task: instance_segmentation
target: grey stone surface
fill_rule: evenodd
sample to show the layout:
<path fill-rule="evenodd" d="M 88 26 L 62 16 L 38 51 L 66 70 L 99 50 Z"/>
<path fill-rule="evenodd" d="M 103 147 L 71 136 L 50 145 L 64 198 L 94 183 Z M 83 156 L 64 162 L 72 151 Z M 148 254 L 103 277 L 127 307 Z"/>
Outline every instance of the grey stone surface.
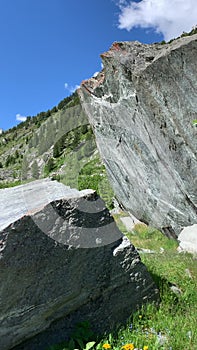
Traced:
<path fill-rule="evenodd" d="M 197 224 L 193 224 L 195 225 L 189 226 L 184 228 L 179 235 L 178 239 L 179 241 L 179 251 L 187 251 L 194 254 L 197 254 Z"/>
<path fill-rule="evenodd" d="M 11 188 L 0 189 L 0 230 L 6 227 L 11 223 L 17 220 L 24 215 L 35 212 L 39 210 L 44 206 L 49 203 L 55 200 L 62 198 L 69 197 L 67 198 L 83 196 L 85 194 L 91 193 L 94 191 L 90 190 L 79 191 L 75 189 L 71 189 L 70 187 L 56 181 L 52 181 L 48 178 L 40 180 L 34 181 L 29 183 Z"/>
<path fill-rule="evenodd" d="M 126 230 L 131 231 L 133 230 L 136 224 L 141 223 L 140 221 L 135 218 L 135 217 L 131 215 L 132 216 L 120 217 L 120 219 L 124 225 L 126 229 Z"/>
<path fill-rule="evenodd" d="M 112 184 L 117 197 L 122 206 L 140 220 L 162 230 L 168 236 L 177 238 L 183 227 L 197 223 L 197 156 L 197 128 L 192 125 L 192 120 L 197 118 L 197 67 L 196 63 L 197 51 L 197 34 L 176 40 L 170 44 L 163 45 L 159 44 L 146 45 L 138 42 L 126 42 L 114 43 L 109 51 L 101 55 L 104 68 L 97 76 L 82 83 L 79 92 L 83 106 L 95 131 L 98 147 L 106 166 Z"/>
<path fill-rule="evenodd" d="M 60 342 L 67 338 L 78 321 L 89 321 L 93 328 L 98 333 L 111 329 L 116 325 L 126 320 L 134 310 L 144 303 L 158 300 L 158 291 L 145 267 L 140 260 L 140 256 L 132 244 L 121 234 L 101 199 L 91 189 L 81 193 L 76 190 L 64 189 L 61 185 L 54 182 L 42 181 L 37 182 L 3 192 L 3 201 L 7 203 L 5 210 L 6 216 L 6 221 L 1 220 L 0 245 L 0 350 L 12 349 L 19 350 L 42 350 L 52 344 Z M 22 193 L 28 200 L 28 206 L 23 209 Z M 15 221 L 11 223 L 12 212 Z M 47 194 L 43 199 L 44 193 L 45 186 Z"/>

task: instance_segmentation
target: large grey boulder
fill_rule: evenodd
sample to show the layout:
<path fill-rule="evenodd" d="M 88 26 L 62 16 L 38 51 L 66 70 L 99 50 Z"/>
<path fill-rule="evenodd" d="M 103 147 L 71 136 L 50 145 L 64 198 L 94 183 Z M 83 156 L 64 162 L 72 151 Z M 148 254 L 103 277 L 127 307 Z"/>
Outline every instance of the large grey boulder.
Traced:
<path fill-rule="evenodd" d="M 95 77 L 83 82 L 79 91 L 84 108 L 94 129 L 98 147 L 106 166 L 110 179 L 119 202 L 138 219 L 160 229 L 167 235 L 171 237 L 177 237 L 183 228 L 197 223 L 197 156 L 197 129 L 192 124 L 193 119 L 197 119 L 197 67 L 196 63 L 197 51 L 197 34 L 176 40 L 169 44 L 164 45 L 158 44 L 147 45 L 136 42 L 126 42 L 114 43 L 109 51 L 101 55 L 104 69 Z"/>
<path fill-rule="evenodd" d="M 96 333 L 109 330 L 119 323 L 124 322 L 131 313 L 144 303 L 158 300 L 158 291 L 133 245 L 121 234 L 101 199 L 91 190 L 79 191 L 68 188 L 58 183 L 45 180 L 38 181 L 11 189 L 0 190 L 1 225 L 0 240 L 0 349 L 42 350 L 52 344 L 65 340 L 78 321 L 89 321 Z"/>

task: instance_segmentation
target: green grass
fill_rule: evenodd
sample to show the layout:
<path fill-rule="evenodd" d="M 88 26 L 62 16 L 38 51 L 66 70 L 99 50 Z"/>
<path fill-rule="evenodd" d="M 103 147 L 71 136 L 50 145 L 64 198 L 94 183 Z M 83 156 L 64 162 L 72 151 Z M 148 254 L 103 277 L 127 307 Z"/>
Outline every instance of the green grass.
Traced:
<path fill-rule="evenodd" d="M 147 350 L 197 350 L 197 261 L 196 257 L 186 253 L 178 253 L 177 248 L 177 242 L 166 237 L 160 232 L 153 228 L 137 224 L 132 232 L 128 232 L 124 229 L 125 233 L 136 247 L 154 250 L 153 254 L 141 253 L 141 259 L 152 276 L 160 291 L 160 296 L 161 300 L 159 305 L 149 304 L 131 316 L 126 327 L 120 327 L 112 334 L 105 334 L 100 340 L 95 336 L 87 341 L 95 340 L 96 344 L 90 343 L 93 349 L 99 350 L 104 348 L 103 345 L 106 344 L 113 350 L 120 350 L 126 345 L 125 350 L 142 349 Z M 50 348 L 52 350 L 61 350 L 66 349 L 73 350 L 71 342 L 58 347 Z M 125 212 L 120 215 L 115 215 L 115 219 L 120 228 L 123 228 L 120 217 L 125 215 Z M 86 349 L 86 341 L 83 345 L 75 344 L 75 348 L 82 349 Z M 172 291 L 172 286 L 177 288 L 176 292 Z"/>
<path fill-rule="evenodd" d="M 176 350 L 180 349 L 195 350 L 197 349 L 197 275 L 197 261 L 195 257 L 187 253 L 178 253 L 177 248 L 177 242 L 164 236 L 160 231 L 142 224 L 137 224 L 132 232 L 127 232 L 127 236 L 136 247 L 153 250 L 154 254 L 141 253 L 141 259 L 154 279 L 160 291 L 161 302 L 159 308 L 154 305 L 149 305 L 133 315 L 131 319 L 132 331 L 129 325 L 125 328 L 119 330 L 117 338 L 113 339 L 116 348 L 120 348 L 122 343 L 134 343 L 136 348 L 143 348 L 146 344 L 149 349 L 171 349 Z M 177 287 L 176 293 L 171 290 L 172 286 Z M 120 217 L 116 217 L 116 222 L 119 223 Z M 138 317 L 142 314 L 142 318 Z"/>
<path fill-rule="evenodd" d="M 150 227 L 144 224 L 136 224 L 133 231 L 128 233 L 127 231 L 126 235 L 132 242 L 136 247 L 143 248 L 149 249 L 153 250 L 160 251 L 164 249 L 167 250 L 172 249 L 174 252 L 178 246 L 178 245 L 177 241 L 168 238 L 158 230 L 152 227 Z"/>
<path fill-rule="evenodd" d="M 21 185 L 22 184 L 28 183 L 26 182 L 28 181 L 24 181 L 16 180 L 17 181 L 9 182 L 5 182 L 1 183 L 0 181 L 0 189 L 9 188 Z"/>
<path fill-rule="evenodd" d="M 192 256 L 188 254 L 179 254 L 175 251 L 171 250 L 163 253 L 147 254 L 142 254 L 142 260 L 146 265 L 149 271 L 152 275 L 160 290 L 161 302 L 158 308 L 151 304 L 134 314 L 127 326 L 119 330 L 117 334 L 110 338 L 103 339 L 103 342 L 109 342 L 113 349 L 120 349 L 124 344 L 133 343 L 135 348 L 142 349 L 144 345 L 153 350 L 160 349 L 169 349 L 176 350 L 181 349 L 196 350 L 197 338 L 196 323 L 197 325 L 197 298 L 196 294 L 197 282 L 196 262 Z M 172 284 L 178 287 L 180 294 L 176 294 L 169 289 Z M 191 278 L 188 274 L 188 270 L 191 275 Z"/>

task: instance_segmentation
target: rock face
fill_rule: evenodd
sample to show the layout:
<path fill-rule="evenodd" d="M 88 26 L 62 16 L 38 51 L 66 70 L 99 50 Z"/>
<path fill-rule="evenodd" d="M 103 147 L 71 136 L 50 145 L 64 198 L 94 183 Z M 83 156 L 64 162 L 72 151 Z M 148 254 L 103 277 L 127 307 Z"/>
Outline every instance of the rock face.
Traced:
<path fill-rule="evenodd" d="M 114 43 L 109 51 L 101 55 L 104 68 L 95 78 L 82 82 L 79 92 L 84 108 L 95 131 L 98 146 L 104 161 L 116 195 L 120 203 L 137 218 L 160 229 L 167 235 L 171 237 L 177 237 L 183 227 L 197 223 L 197 156 L 197 130 L 192 124 L 192 120 L 197 118 L 197 68 L 196 64 L 197 50 L 197 35 L 176 40 L 170 44 L 163 45 L 159 44 L 145 45 L 138 42 L 126 42 Z"/>
<path fill-rule="evenodd" d="M 110 329 L 118 323 L 126 320 L 130 313 L 143 303 L 152 300 L 158 300 L 158 291 L 134 247 L 119 231 L 103 202 L 92 190 L 79 191 L 70 189 L 58 183 L 41 180 L 12 189 L 0 190 L 1 217 L 0 249 L 0 349 L 42 350 L 52 344 L 65 340 L 78 321 L 89 321 L 97 333 Z"/>

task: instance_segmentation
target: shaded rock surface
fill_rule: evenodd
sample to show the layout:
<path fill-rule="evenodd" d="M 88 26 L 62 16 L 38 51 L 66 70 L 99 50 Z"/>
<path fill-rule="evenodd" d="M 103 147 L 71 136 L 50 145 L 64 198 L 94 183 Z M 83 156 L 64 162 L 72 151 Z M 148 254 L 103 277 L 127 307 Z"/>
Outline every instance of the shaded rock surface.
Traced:
<path fill-rule="evenodd" d="M 42 350 L 52 344 L 60 342 L 67 338 L 78 321 L 89 321 L 93 328 L 97 333 L 109 330 L 120 322 L 124 322 L 131 313 L 143 303 L 153 300 L 158 300 L 158 291 L 133 245 L 121 234 L 101 199 L 91 189 L 81 192 L 67 188 L 60 184 L 45 180 L 32 183 L 8 190 L 0 190 L 1 215 L 0 252 L 0 349 Z M 15 222 L 12 222 L 12 214 Z"/>
<path fill-rule="evenodd" d="M 146 45 L 138 42 L 126 42 L 114 43 L 109 51 L 101 55 L 104 68 L 97 76 L 86 81 L 82 82 L 79 92 L 84 108 L 95 131 L 98 147 L 105 163 L 110 179 L 119 202 L 139 220 L 159 228 L 169 237 L 177 237 L 182 229 L 197 222 L 197 176 L 197 129 L 192 124 L 192 120 L 197 118 L 197 67 L 196 63 L 197 51 L 197 34 L 176 40 L 170 44 L 163 45 L 159 44 Z"/>

